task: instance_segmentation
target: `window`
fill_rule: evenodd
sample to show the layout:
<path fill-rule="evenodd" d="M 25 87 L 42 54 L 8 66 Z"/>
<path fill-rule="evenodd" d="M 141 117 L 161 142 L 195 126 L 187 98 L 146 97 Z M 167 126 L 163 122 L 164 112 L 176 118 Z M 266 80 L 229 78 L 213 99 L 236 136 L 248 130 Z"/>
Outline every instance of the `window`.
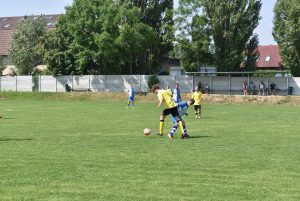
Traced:
<path fill-rule="evenodd" d="M 11 24 L 6 24 L 8 25 L 4 25 L 3 28 L 7 28 L 11 26 Z"/>
<path fill-rule="evenodd" d="M 55 27 L 56 26 L 56 22 L 50 22 L 46 24 L 48 25 L 46 26 L 51 27 Z"/>
<path fill-rule="evenodd" d="M 269 62 L 271 58 L 271 56 L 267 56 L 265 59 L 266 62 Z"/>

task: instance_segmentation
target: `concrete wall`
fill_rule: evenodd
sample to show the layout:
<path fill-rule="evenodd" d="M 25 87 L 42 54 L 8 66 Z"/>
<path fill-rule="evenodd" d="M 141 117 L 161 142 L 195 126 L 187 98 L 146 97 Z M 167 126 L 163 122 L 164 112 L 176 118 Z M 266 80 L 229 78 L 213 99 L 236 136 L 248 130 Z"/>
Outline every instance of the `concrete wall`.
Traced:
<path fill-rule="evenodd" d="M 0 77 L 0 91 L 11 91 L 30 92 L 34 90 L 42 92 L 65 92 L 66 90 L 65 85 L 67 84 L 73 89 L 89 89 L 93 92 L 125 92 L 133 82 L 136 92 L 144 92 L 148 91 L 148 87 L 147 82 L 150 75 L 85 75 L 83 76 L 59 76 L 55 77 L 51 76 L 39 76 L 35 77 L 29 76 L 4 76 Z M 295 78 L 291 77 L 287 78 L 263 77 L 241 77 L 219 76 L 194 76 L 194 80 L 192 76 L 182 75 L 184 76 L 158 76 L 161 86 L 165 87 L 169 86 L 173 89 L 175 82 L 179 82 L 180 86 L 182 92 L 192 92 L 193 86 L 197 86 L 198 82 L 201 82 L 203 89 L 207 83 L 211 92 L 217 94 L 242 94 L 242 87 L 244 82 L 253 82 L 256 88 L 261 81 L 265 83 L 267 88 L 271 83 L 275 83 L 277 89 L 277 94 L 283 95 L 287 95 L 287 91 L 288 87 L 293 87 L 293 95 L 300 95 L 300 78 Z"/>
<path fill-rule="evenodd" d="M 32 76 L 12 76 L 14 77 L 8 76 L 2 76 L 4 77 L 0 77 L 0 91 L 16 91 L 27 92 L 31 92 L 33 87 Z"/>

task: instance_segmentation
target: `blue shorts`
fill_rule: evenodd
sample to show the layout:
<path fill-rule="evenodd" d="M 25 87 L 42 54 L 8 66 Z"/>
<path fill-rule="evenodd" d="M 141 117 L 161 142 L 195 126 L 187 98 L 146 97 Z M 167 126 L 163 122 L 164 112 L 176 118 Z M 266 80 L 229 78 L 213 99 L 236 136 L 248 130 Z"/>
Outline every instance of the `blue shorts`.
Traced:
<path fill-rule="evenodd" d="M 129 97 L 128 98 L 129 101 L 134 101 L 134 97 L 131 96 Z"/>
<path fill-rule="evenodd" d="M 173 124 L 177 124 L 177 122 L 176 117 L 171 116 L 171 117 Z M 180 121 L 182 118 L 183 117 L 180 117 Z"/>

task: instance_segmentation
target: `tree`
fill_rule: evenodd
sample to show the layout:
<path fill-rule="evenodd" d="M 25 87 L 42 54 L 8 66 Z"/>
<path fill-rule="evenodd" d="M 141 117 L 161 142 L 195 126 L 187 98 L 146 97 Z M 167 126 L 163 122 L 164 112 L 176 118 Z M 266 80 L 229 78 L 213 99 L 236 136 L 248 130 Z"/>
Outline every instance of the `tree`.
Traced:
<path fill-rule="evenodd" d="M 41 41 L 47 30 L 46 27 L 46 22 L 43 16 L 37 18 L 32 16 L 26 16 L 24 20 L 18 26 L 15 33 L 13 35 L 12 46 L 10 52 L 10 56 L 11 60 L 16 66 L 20 75 L 28 75 L 32 73 L 33 68 L 37 65 L 41 64 L 43 60 L 41 49 Z"/>
<path fill-rule="evenodd" d="M 44 62 L 46 63 L 49 70 L 53 75 L 67 75 L 80 74 L 80 70 L 74 66 L 76 60 L 75 55 L 79 52 L 72 46 L 72 41 L 74 40 L 73 36 L 69 33 L 68 28 L 66 25 L 66 15 L 61 15 L 57 24 L 57 29 L 52 31 L 47 32 L 47 33 L 43 39 L 43 48 Z"/>
<path fill-rule="evenodd" d="M 252 36 L 254 30 L 257 26 L 260 19 L 259 14 L 261 7 L 261 0 L 185 0 L 181 0 L 180 3 L 182 8 L 179 11 L 179 23 L 186 27 L 188 31 L 184 33 L 187 35 L 193 30 L 193 24 L 188 22 L 191 18 L 193 22 L 196 18 L 201 19 L 198 25 L 200 30 L 208 30 L 200 33 L 205 33 L 206 40 L 203 41 L 203 37 L 198 37 L 198 41 L 202 40 L 202 44 L 205 44 L 205 50 L 202 54 L 204 59 L 206 53 L 213 53 L 214 62 L 218 69 L 218 71 L 230 71 L 239 70 L 240 63 L 243 61 L 243 54 L 246 44 Z M 183 19 L 185 16 L 191 13 L 192 17 Z"/>
<path fill-rule="evenodd" d="M 130 4 L 135 7 L 138 7 L 141 11 L 142 15 L 141 16 L 141 21 L 147 25 L 153 28 L 155 32 L 155 40 L 153 40 L 150 51 L 147 56 L 151 58 L 151 73 L 156 73 L 161 65 L 164 56 L 168 55 L 173 48 L 174 36 L 173 8 L 174 4 L 173 0 L 121 0 L 121 2 L 126 2 Z"/>
<path fill-rule="evenodd" d="M 2 60 L 4 60 L 2 55 L 0 55 L 0 76 L 1 76 L 4 69 L 4 61 Z"/>
<path fill-rule="evenodd" d="M 45 60 L 54 74 L 125 74 L 129 73 L 132 74 L 140 72 L 147 68 L 147 58 L 141 56 L 150 51 L 151 46 L 153 39 L 154 32 L 152 28 L 141 22 L 140 17 L 141 11 L 135 7 L 131 7 L 126 4 L 121 3 L 117 1 L 105 0 L 75 0 L 72 6 L 66 8 L 66 15 L 60 18 L 56 31 L 48 35 L 45 43 Z M 138 63 L 139 59 L 143 61 Z"/>
<path fill-rule="evenodd" d="M 176 19 L 177 25 L 179 32 L 177 39 L 179 46 L 180 51 L 181 65 L 188 71 L 197 71 L 202 66 L 207 66 L 213 64 L 213 57 L 212 46 L 211 33 L 210 29 L 208 25 L 208 21 L 206 17 L 199 15 L 200 11 L 200 1 L 181 0 L 178 10 L 178 15 Z"/>
<path fill-rule="evenodd" d="M 258 54 L 258 50 L 257 50 L 259 42 L 258 36 L 256 33 L 246 44 L 245 48 L 244 53 L 246 57 L 244 63 L 244 67 L 245 71 L 255 71 L 256 69 L 256 62 L 259 56 Z"/>
<path fill-rule="evenodd" d="M 125 72 L 130 74 L 137 73 L 151 72 L 151 66 L 152 58 L 150 57 L 151 53 L 151 47 L 155 40 L 155 34 L 154 29 L 144 23 L 140 19 L 142 14 L 138 11 L 140 10 L 136 7 L 131 8 L 124 4 L 124 8 L 122 14 L 122 22 L 120 25 L 120 34 L 118 38 L 118 43 L 120 46 L 120 52 L 122 56 L 122 62 L 127 65 L 129 65 L 129 71 Z"/>
<path fill-rule="evenodd" d="M 293 76 L 300 76 L 300 5 L 298 0 L 278 0 L 275 6 L 274 13 L 275 14 L 274 18 L 274 22 L 273 35 L 279 46 L 281 55 L 283 60 L 283 64 L 286 68 L 290 70 Z"/>

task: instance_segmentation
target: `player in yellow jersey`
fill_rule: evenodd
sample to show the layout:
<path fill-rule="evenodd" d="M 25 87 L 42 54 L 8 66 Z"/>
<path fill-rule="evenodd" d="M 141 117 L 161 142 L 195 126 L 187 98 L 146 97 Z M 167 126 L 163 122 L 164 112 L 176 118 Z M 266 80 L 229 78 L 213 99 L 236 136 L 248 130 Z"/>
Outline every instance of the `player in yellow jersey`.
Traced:
<path fill-rule="evenodd" d="M 185 137 L 182 121 L 181 117 L 179 115 L 177 105 L 174 101 L 171 94 L 169 90 L 164 90 L 159 88 L 161 87 L 157 84 L 152 87 L 151 91 L 157 95 L 159 102 L 160 103 L 156 106 L 159 107 L 163 104 L 161 103 L 165 103 L 166 108 L 163 111 L 160 117 L 159 135 L 162 136 L 163 134 L 164 125 L 164 121 L 165 117 L 171 114 L 174 118 L 175 117 L 182 132 L 181 138 L 184 139 Z M 168 135 L 168 136 L 171 140 L 173 137 L 173 136 L 170 132 Z"/>
<path fill-rule="evenodd" d="M 195 113 L 195 117 L 200 119 L 201 117 L 201 109 L 202 97 L 202 93 L 201 93 L 199 88 L 197 87 L 196 86 L 195 91 L 192 96 L 192 100 L 193 99 L 195 100 L 194 107 Z"/>

